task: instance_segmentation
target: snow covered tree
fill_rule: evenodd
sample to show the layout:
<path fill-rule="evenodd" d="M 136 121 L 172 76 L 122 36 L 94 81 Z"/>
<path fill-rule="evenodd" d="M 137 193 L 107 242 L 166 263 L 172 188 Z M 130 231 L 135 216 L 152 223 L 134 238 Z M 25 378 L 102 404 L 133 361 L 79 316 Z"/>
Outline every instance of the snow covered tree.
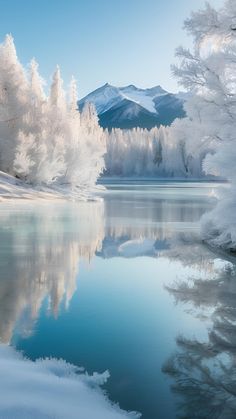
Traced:
<path fill-rule="evenodd" d="M 66 107 L 65 93 L 63 89 L 63 81 L 61 77 L 60 70 L 59 66 L 57 66 L 55 73 L 54 71 L 53 79 L 51 87 L 50 95 L 49 99 L 51 107 L 58 113 L 65 111 Z"/>
<path fill-rule="evenodd" d="M 41 179 L 39 175 L 39 168 L 43 168 L 43 164 L 41 164 L 47 160 L 47 148 L 43 141 L 43 131 L 46 125 L 46 121 L 44 115 L 45 114 L 46 98 L 43 89 L 43 82 L 38 72 L 38 65 L 35 60 L 32 60 L 30 64 L 30 74 L 27 94 L 29 102 L 27 107 L 23 116 L 24 124 L 21 128 L 20 124 L 18 129 L 20 129 L 16 144 L 14 164 L 14 174 L 28 182 L 39 183 L 43 182 L 43 178 Z"/>
<path fill-rule="evenodd" d="M 181 47 L 177 50 L 177 54 L 181 61 L 179 67 L 173 67 L 173 71 L 178 78 L 181 85 L 190 90 L 192 94 L 186 106 L 188 118 L 188 134 L 190 139 L 189 145 L 199 144 L 199 147 L 209 148 L 213 151 L 204 159 L 203 167 L 206 173 L 216 175 L 231 181 L 230 191 L 222 195 L 220 202 L 214 211 L 203 218 L 203 236 L 213 244 L 229 248 L 236 249 L 236 222 L 235 217 L 236 195 L 236 168 L 235 164 L 236 154 L 236 31 L 236 2 L 232 0 L 227 0 L 222 8 L 216 10 L 207 3 L 205 9 L 195 12 L 185 23 L 185 27 L 189 34 L 193 37 L 194 45 L 193 51 L 187 50 Z"/>
<path fill-rule="evenodd" d="M 24 114 L 26 113 L 29 99 L 28 94 L 28 81 L 24 70 L 18 60 L 12 36 L 11 35 L 7 35 L 3 44 L 0 45 L 0 166 L 2 170 L 12 174 L 14 173 L 13 168 L 14 157 L 19 129 L 19 125 L 22 129 L 24 125 Z"/>
<path fill-rule="evenodd" d="M 131 130 L 126 130 L 114 129 L 110 132 L 106 132 L 107 146 L 107 154 L 105 155 L 106 167 L 106 172 L 109 175 L 122 176 L 135 176 L 148 177 L 148 176 L 169 178 L 178 177 L 183 178 L 200 177 L 204 176 L 202 171 L 201 164 L 203 157 L 202 153 L 192 153 L 186 149 L 186 134 L 182 120 L 176 120 L 174 124 L 170 127 L 157 127 L 150 130 L 138 128 Z"/>
<path fill-rule="evenodd" d="M 90 171 L 88 171 L 88 176 L 86 182 L 87 185 L 93 185 L 96 179 L 103 171 L 105 167 L 104 159 L 103 157 L 106 152 L 106 144 L 103 129 L 99 127 L 98 118 L 95 107 L 92 103 L 88 103 L 83 110 L 81 114 L 81 122 L 82 138 L 84 139 L 90 160 Z"/>
<path fill-rule="evenodd" d="M 38 72 L 38 65 L 34 59 L 31 62 L 28 74 L 18 61 L 12 37 L 7 35 L 4 43 L 0 45 L 0 169 L 14 175 L 28 183 L 41 186 L 46 185 L 64 187 L 87 191 L 93 188 L 104 167 L 105 139 L 103 131 L 99 126 L 97 117 L 94 108 L 89 105 L 81 115 L 77 107 L 77 92 L 75 79 L 71 81 L 69 102 L 67 102 L 59 67 L 56 68 L 53 78 L 49 98 L 45 95 L 43 87 L 44 83 Z"/>
<path fill-rule="evenodd" d="M 34 105 L 35 103 L 43 105 L 45 103 L 46 97 L 43 88 L 44 82 L 42 78 L 40 76 L 38 70 L 38 64 L 35 59 L 32 59 L 30 65 L 30 91 L 32 104 Z"/>

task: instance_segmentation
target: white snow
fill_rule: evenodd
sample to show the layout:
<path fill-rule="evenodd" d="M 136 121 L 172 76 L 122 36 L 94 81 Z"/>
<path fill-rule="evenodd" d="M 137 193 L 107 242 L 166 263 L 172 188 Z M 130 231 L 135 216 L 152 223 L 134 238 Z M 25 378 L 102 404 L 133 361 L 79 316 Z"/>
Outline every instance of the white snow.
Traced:
<path fill-rule="evenodd" d="M 134 102 L 138 104 L 149 111 L 149 112 L 154 113 L 156 114 L 157 112 L 155 108 L 153 100 L 149 97 L 147 97 L 137 92 L 136 94 L 128 95 L 124 95 L 125 98 Z"/>
<path fill-rule="evenodd" d="M 149 111 L 149 112 L 154 113 L 156 114 L 157 112 L 155 108 L 155 105 L 153 101 L 153 98 L 149 96 L 145 93 L 145 90 L 134 90 L 129 88 L 125 88 L 123 89 L 122 90 L 122 94 L 124 97 L 125 98 L 134 102 L 138 104 Z"/>
<path fill-rule="evenodd" d="M 124 99 L 126 99 L 138 104 L 149 111 L 149 112 L 157 114 L 157 113 L 153 99 L 167 94 L 167 92 L 158 86 L 156 88 L 148 89 L 141 89 L 136 87 L 132 85 L 123 87 L 118 87 L 110 85 L 107 82 L 107 84 L 93 92 L 86 97 L 86 102 L 93 102 L 99 115 L 101 114 L 112 108 L 112 107 L 120 102 Z"/>
<path fill-rule="evenodd" d="M 119 253 L 123 256 L 130 257 L 134 257 L 147 254 L 149 252 L 153 251 L 155 240 L 138 238 L 140 239 L 130 240 L 128 241 L 119 246 L 119 250 L 118 248 Z"/>
<path fill-rule="evenodd" d="M 90 376 L 82 370 L 61 360 L 50 359 L 40 360 L 33 362 L 22 357 L 19 353 L 9 346 L 4 345 L 0 345 L 0 368 L 1 372 L 0 377 L 0 417 L 6 419 L 107 419 L 138 418 L 141 416 L 136 413 L 129 413 L 120 409 L 118 405 L 111 403 L 100 387 L 106 382 L 109 377 L 108 370 L 102 374 L 95 373 Z"/>
<path fill-rule="evenodd" d="M 0 171 L 0 201 L 19 199 L 28 200 L 46 200 L 63 199 L 78 200 L 97 199 L 94 193 L 100 189 L 105 189 L 101 186 L 98 186 L 89 192 L 88 191 L 74 188 L 72 191 L 70 188 L 59 186 L 55 186 L 52 188 L 48 187 L 38 186 L 34 188 L 32 185 L 27 184 L 20 180 L 12 176 Z"/>
<path fill-rule="evenodd" d="M 96 108 L 98 114 L 101 114 L 105 112 L 118 103 L 123 99 L 122 95 L 119 90 L 119 88 L 107 84 L 104 86 L 96 90 L 87 96 L 85 103 L 90 102 L 94 104 Z"/>

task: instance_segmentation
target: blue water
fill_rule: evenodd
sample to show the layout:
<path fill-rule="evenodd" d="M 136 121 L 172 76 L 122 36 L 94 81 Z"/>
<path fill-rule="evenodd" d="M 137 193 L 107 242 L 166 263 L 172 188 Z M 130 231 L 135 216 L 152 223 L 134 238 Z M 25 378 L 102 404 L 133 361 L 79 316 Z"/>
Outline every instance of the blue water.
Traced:
<path fill-rule="evenodd" d="M 171 289 L 185 281 L 202 280 L 214 280 L 219 273 L 229 262 L 226 256 L 216 254 L 200 241 L 199 222 L 202 215 L 216 205 L 215 194 L 220 186 L 215 183 L 163 183 L 157 184 L 124 185 L 110 184 L 106 192 L 100 192 L 104 201 L 85 203 L 16 203 L 0 204 L 0 338 L 2 342 L 12 344 L 32 360 L 42 357 L 62 358 L 74 364 L 84 367 L 88 372 L 109 370 L 111 376 L 106 386 L 109 397 L 120 405 L 123 409 L 141 412 L 144 419 L 169 419 L 177 417 L 179 396 L 172 391 L 173 378 L 162 369 L 165 363 L 178 349 L 176 340 L 180 335 L 186 338 L 207 341 L 209 329 L 213 327 L 212 313 L 216 302 L 207 304 L 203 315 L 190 297 L 177 299 Z"/>

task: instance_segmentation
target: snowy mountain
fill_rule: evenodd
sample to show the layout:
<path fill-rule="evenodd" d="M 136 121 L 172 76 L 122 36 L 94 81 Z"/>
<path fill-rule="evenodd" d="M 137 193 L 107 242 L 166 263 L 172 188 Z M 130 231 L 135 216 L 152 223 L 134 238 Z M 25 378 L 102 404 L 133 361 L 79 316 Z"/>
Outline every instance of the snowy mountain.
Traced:
<path fill-rule="evenodd" d="M 183 117 L 185 114 L 183 107 L 184 99 L 184 95 L 178 95 L 172 94 L 166 91 L 160 86 L 146 89 L 142 89 L 132 85 L 124 87 L 116 87 L 107 83 L 103 86 L 92 92 L 78 102 L 81 110 L 84 106 L 86 102 L 93 102 L 98 112 L 100 125 L 105 128 L 129 128 L 140 127 L 149 129 L 155 126 L 164 125 L 170 125 L 174 119 Z"/>
<path fill-rule="evenodd" d="M 106 236 L 103 241 L 101 250 L 96 251 L 96 255 L 105 259 L 116 257 L 130 258 L 143 256 L 156 257 L 159 251 L 169 249 L 170 246 L 167 240 L 156 240 L 152 238 L 133 238 L 126 236 L 120 236 L 116 237 Z"/>

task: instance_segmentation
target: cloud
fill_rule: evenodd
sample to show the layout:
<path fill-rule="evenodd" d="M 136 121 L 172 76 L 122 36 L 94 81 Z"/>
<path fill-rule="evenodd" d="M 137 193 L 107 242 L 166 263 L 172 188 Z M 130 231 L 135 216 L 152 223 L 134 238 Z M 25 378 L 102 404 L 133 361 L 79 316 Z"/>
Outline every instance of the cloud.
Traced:
<path fill-rule="evenodd" d="M 132 412 L 128 413 L 120 409 L 118 405 L 110 401 L 101 387 L 109 378 L 109 374 L 107 371 L 102 374 L 97 374 L 89 375 L 82 370 L 62 360 L 49 359 L 33 361 L 26 359 L 14 349 L 6 345 L 0 345 L 0 386 L 1 390 L 0 395 L 0 417 L 6 419 L 115 419 L 130 418 L 136 419 L 141 417 L 140 414 Z"/>

